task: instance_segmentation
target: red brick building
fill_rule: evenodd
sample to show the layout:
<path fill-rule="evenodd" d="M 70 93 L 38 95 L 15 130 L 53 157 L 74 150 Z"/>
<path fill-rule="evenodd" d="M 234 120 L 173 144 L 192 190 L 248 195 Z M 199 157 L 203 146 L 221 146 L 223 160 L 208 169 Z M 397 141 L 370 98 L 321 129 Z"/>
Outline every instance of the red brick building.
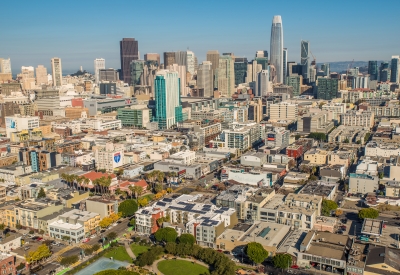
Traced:
<path fill-rule="evenodd" d="M 301 145 L 293 144 L 295 145 L 291 145 L 286 148 L 286 153 L 288 157 L 292 157 L 296 159 L 301 157 L 303 154 L 303 146 Z"/>
<path fill-rule="evenodd" d="M 16 265 L 15 267 L 16 260 L 15 256 L 14 256 L 10 254 L 1 254 L 0 257 L 0 269 L 1 274 L 10 275 L 15 275 L 16 273 Z"/>

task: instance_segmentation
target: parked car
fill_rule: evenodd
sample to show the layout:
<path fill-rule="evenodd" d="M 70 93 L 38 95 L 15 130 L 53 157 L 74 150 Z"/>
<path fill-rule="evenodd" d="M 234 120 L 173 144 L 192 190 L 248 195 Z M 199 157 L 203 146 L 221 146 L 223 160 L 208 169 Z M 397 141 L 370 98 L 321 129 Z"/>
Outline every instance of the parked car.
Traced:
<path fill-rule="evenodd" d="M 44 238 L 39 237 L 35 240 L 40 241 L 44 240 L 42 239 Z"/>
<path fill-rule="evenodd" d="M 24 249 L 24 251 L 26 251 L 30 249 L 32 247 L 30 246 L 25 246 Z"/>
<path fill-rule="evenodd" d="M 82 243 L 86 243 L 90 241 L 90 238 L 86 238 L 82 240 Z"/>

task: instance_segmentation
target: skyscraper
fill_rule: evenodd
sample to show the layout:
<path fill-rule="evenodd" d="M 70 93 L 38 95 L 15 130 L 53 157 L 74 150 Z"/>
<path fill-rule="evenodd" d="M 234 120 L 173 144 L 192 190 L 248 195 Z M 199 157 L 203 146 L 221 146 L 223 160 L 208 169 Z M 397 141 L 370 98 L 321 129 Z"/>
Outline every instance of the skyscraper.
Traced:
<path fill-rule="evenodd" d="M 187 51 L 186 58 L 186 68 L 188 72 L 192 75 L 196 74 L 195 73 L 196 67 L 196 59 L 195 54 L 191 51 Z"/>
<path fill-rule="evenodd" d="M 302 76 L 300 75 L 292 75 L 287 77 L 287 85 L 293 87 L 293 96 L 299 96 L 301 93 L 302 80 Z"/>
<path fill-rule="evenodd" d="M 187 66 L 187 51 L 179 51 L 175 52 L 175 63 L 182 66 Z"/>
<path fill-rule="evenodd" d="M 219 57 L 218 79 L 218 89 L 221 93 L 222 95 L 230 98 L 234 92 L 235 81 L 234 74 L 234 62 L 231 56 L 229 55 L 223 55 Z"/>
<path fill-rule="evenodd" d="M 42 65 L 38 65 L 38 67 L 36 69 L 36 85 L 47 85 L 48 83 L 47 68 Z"/>
<path fill-rule="evenodd" d="M 98 83 L 99 81 L 99 70 L 101 69 L 105 69 L 105 59 L 101 58 L 96 58 L 94 61 L 94 66 L 95 82 Z"/>
<path fill-rule="evenodd" d="M 269 91 L 270 93 L 269 87 L 270 89 L 269 72 L 268 70 L 262 70 L 262 71 L 257 73 L 256 84 L 254 94 L 256 97 L 260 97 L 265 96 Z"/>
<path fill-rule="evenodd" d="M 62 66 L 61 59 L 57 57 L 55 57 L 51 59 L 52 75 L 53 86 L 58 86 L 56 87 L 62 86 Z"/>
<path fill-rule="evenodd" d="M 330 73 L 330 65 L 329 63 L 325 63 L 321 65 L 321 69 L 324 73 L 324 76 L 328 76 Z"/>
<path fill-rule="evenodd" d="M 337 98 L 338 88 L 338 79 L 336 79 L 320 78 L 322 77 L 318 78 L 317 97 L 319 99 L 331 100 L 335 98 Z"/>
<path fill-rule="evenodd" d="M 288 56 L 288 52 L 287 48 L 284 48 L 283 51 L 283 83 L 286 84 L 287 72 L 287 64 Z"/>
<path fill-rule="evenodd" d="M 283 31 L 282 20 L 280 15 L 278 15 L 273 17 L 271 30 L 270 49 L 270 64 L 274 66 L 276 70 L 276 82 L 279 83 L 283 83 Z"/>
<path fill-rule="evenodd" d="M 176 63 L 175 60 L 175 52 L 164 52 L 164 68 L 168 68 L 167 67 Z"/>
<path fill-rule="evenodd" d="M 379 81 L 384 82 L 389 81 L 391 76 L 391 74 L 389 66 L 389 62 L 385 62 L 385 61 L 381 63 L 379 70 Z"/>
<path fill-rule="evenodd" d="M 309 77 L 310 79 L 309 73 L 310 73 L 309 54 L 309 41 L 307 41 L 301 40 L 301 57 L 302 73 L 303 79 L 307 84 L 309 81 Z"/>
<path fill-rule="evenodd" d="M 216 50 L 212 50 L 207 52 L 206 59 L 212 63 L 212 68 L 214 76 L 213 77 L 214 88 L 218 88 L 218 77 L 219 59 L 219 52 Z"/>
<path fill-rule="evenodd" d="M 247 70 L 247 58 L 235 58 L 234 66 L 235 84 L 236 85 L 240 84 L 241 83 L 245 83 Z"/>
<path fill-rule="evenodd" d="M 143 80 L 144 65 L 144 61 L 142 60 L 134 60 L 130 62 L 131 79 L 131 83 L 129 83 L 129 85 L 134 86 L 139 85 L 143 85 L 144 79 Z"/>
<path fill-rule="evenodd" d="M 138 41 L 137 41 L 133 38 L 123 38 L 120 42 L 120 52 L 121 68 L 121 72 L 120 76 L 121 80 L 122 80 L 129 85 L 131 84 L 131 77 L 130 64 L 132 60 L 136 60 L 139 58 L 138 55 Z"/>
<path fill-rule="evenodd" d="M 378 80 L 378 70 L 377 61 L 369 61 L 368 64 L 368 74 L 370 75 L 370 79 L 371 81 L 374 80 Z"/>
<path fill-rule="evenodd" d="M 0 62 L 0 72 L 4 74 L 11 74 L 12 72 L 11 67 L 11 63 L 10 58 L 6 59 L 2 59 L 1 57 Z"/>
<path fill-rule="evenodd" d="M 160 55 L 157 53 L 146 53 L 144 56 L 144 60 L 147 61 L 157 61 L 157 65 L 160 66 Z"/>
<path fill-rule="evenodd" d="M 400 63 L 399 65 L 400 57 L 400 56 L 392 56 L 391 65 L 391 69 L 390 82 L 399 83 L 399 69 Z"/>
<path fill-rule="evenodd" d="M 188 92 L 187 91 L 186 83 L 187 83 L 186 79 L 186 75 L 187 69 L 186 71 L 186 66 L 183 65 L 173 64 L 165 68 L 171 72 L 177 72 L 180 84 L 180 92 L 181 96 L 187 96 Z"/>
<path fill-rule="evenodd" d="M 257 57 L 255 58 L 262 57 L 268 58 L 268 51 L 264 50 L 260 50 L 256 51 L 256 53 L 255 57 Z"/>
<path fill-rule="evenodd" d="M 154 120 L 158 122 L 160 129 L 168 129 L 177 122 L 182 121 L 182 108 L 180 100 L 179 81 L 178 73 L 167 70 L 161 70 L 157 72 L 155 82 L 155 91 L 156 113 Z"/>
<path fill-rule="evenodd" d="M 212 97 L 214 88 L 213 85 L 213 76 L 212 63 L 209 61 L 203 61 L 199 66 L 197 73 L 197 87 L 200 89 L 204 89 L 204 96 L 207 97 Z"/>

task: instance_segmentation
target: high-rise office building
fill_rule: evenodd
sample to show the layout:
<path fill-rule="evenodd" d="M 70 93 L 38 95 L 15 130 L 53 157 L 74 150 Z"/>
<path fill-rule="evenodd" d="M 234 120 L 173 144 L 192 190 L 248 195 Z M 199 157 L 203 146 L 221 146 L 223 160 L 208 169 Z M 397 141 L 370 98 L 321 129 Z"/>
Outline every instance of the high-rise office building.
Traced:
<path fill-rule="evenodd" d="M 160 55 L 157 53 L 146 53 L 144 56 L 144 60 L 147 61 L 157 61 L 157 65 L 160 66 L 161 62 L 160 64 Z"/>
<path fill-rule="evenodd" d="M 247 70 L 247 58 L 235 58 L 234 66 L 235 84 L 236 85 L 240 84 L 241 83 L 245 83 Z"/>
<path fill-rule="evenodd" d="M 61 59 L 57 57 L 55 57 L 51 59 L 52 75 L 53 86 L 58 86 L 56 87 L 62 86 L 62 66 Z"/>
<path fill-rule="evenodd" d="M 255 56 L 256 58 L 263 57 L 268 58 L 268 51 L 264 50 L 258 50 L 260 51 L 256 51 L 256 55 Z"/>
<path fill-rule="evenodd" d="M 302 82 L 303 79 L 301 75 L 292 75 L 287 77 L 287 85 L 293 87 L 293 96 L 298 96 L 301 94 L 301 90 Z"/>
<path fill-rule="evenodd" d="M 130 62 L 131 79 L 131 83 L 129 83 L 129 85 L 134 86 L 139 85 L 143 85 L 144 79 L 143 80 L 144 65 L 144 61 L 142 60 L 134 60 Z"/>
<path fill-rule="evenodd" d="M 131 77 L 130 64 L 132 60 L 138 60 L 139 58 L 138 47 L 138 41 L 133 38 L 123 38 L 120 42 L 120 50 L 121 70 L 120 77 L 123 81 L 129 85 L 131 84 Z"/>
<path fill-rule="evenodd" d="M 379 81 L 383 82 L 390 81 L 390 71 L 389 62 L 385 62 L 385 61 L 381 63 L 379 69 Z"/>
<path fill-rule="evenodd" d="M 96 58 L 94 61 L 94 66 L 95 82 L 98 83 L 99 83 L 99 78 L 100 80 L 99 74 L 99 70 L 101 69 L 105 69 L 105 59 L 101 58 Z"/>
<path fill-rule="evenodd" d="M 195 55 L 192 51 L 187 51 L 186 58 L 187 56 L 186 65 L 187 66 L 186 68 L 188 72 L 192 75 L 194 75 L 196 70 L 196 63 L 197 63 Z"/>
<path fill-rule="evenodd" d="M 200 89 L 204 89 L 204 96 L 207 97 L 212 97 L 214 88 L 213 85 L 213 76 L 212 63 L 209 61 L 203 61 L 199 66 L 198 70 L 197 71 L 197 87 Z"/>
<path fill-rule="evenodd" d="M 173 72 L 173 71 L 178 73 L 178 76 L 180 84 L 180 92 L 181 96 L 187 96 L 188 92 L 187 90 L 188 90 L 186 86 L 187 86 L 186 75 L 187 69 L 186 71 L 186 66 L 183 65 L 173 64 L 165 68 L 171 72 Z"/>
<path fill-rule="evenodd" d="M 321 69 L 324 73 L 324 76 L 328 76 L 330 73 L 330 65 L 329 63 L 325 63 L 321 65 Z"/>
<path fill-rule="evenodd" d="M 257 63 L 257 64 L 261 65 L 261 69 L 264 70 L 266 70 L 268 67 L 268 58 L 266 57 L 256 57 L 255 59 Z"/>
<path fill-rule="evenodd" d="M 322 77 L 318 78 L 317 97 L 319 99 L 331 100 L 335 98 L 337 98 L 338 88 L 338 79 L 336 79 L 320 78 Z"/>
<path fill-rule="evenodd" d="M 181 66 L 185 66 L 186 68 L 187 64 L 187 51 L 179 51 L 175 52 L 175 63 Z"/>
<path fill-rule="evenodd" d="M 117 70 L 111 68 L 109 69 L 100 69 L 99 72 L 99 81 L 107 81 L 114 82 L 118 80 L 119 79 L 119 75 Z"/>
<path fill-rule="evenodd" d="M 175 60 L 175 52 L 164 52 L 164 68 L 168 68 L 167 67 L 172 65 L 176 63 Z"/>
<path fill-rule="evenodd" d="M 368 64 L 368 74 L 370 75 L 370 79 L 371 81 L 376 80 L 378 80 L 378 68 L 377 61 L 369 61 Z"/>
<path fill-rule="evenodd" d="M 42 65 L 38 65 L 38 67 L 36 69 L 36 85 L 47 85 L 48 83 L 47 68 Z"/>
<path fill-rule="evenodd" d="M 218 51 L 216 50 L 210 50 L 212 51 L 208 51 L 206 55 L 206 59 L 212 63 L 212 68 L 214 76 L 213 77 L 214 88 L 218 88 L 218 77 L 219 59 L 220 55 Z"/>
<path fill-rule="evenodd" d="M 218 89 L 221 93 L 222 95 L 230 98 L 234 92 L 235 81 L 234 72 L 234 62 L 231 56 L 229 55 L 223 55 L 219 57 L 218 79 Z"/>
<path fill-rule="evenodd" d="M 390 82 L 399 83 L 399 76 L 400 56 L 392 56 L 391 65 L 391 69 Z"/>
<path fill-rule="evenodd" d="M 287 48 L 284 48 L 283 51 L 283 83 L 286 84 L 287 70 L 287 64 L 288 56 L 288 52 Z"/>
<path fill-rule="evenodd" d="M 273 92 L 269 90 L 271 89 L 270 88 L 269 71 L 267 70 L 263 70 L 257 73 L 257 75 L 255 89 L 256 87 L 254 95 L 258 97 L 260 97 L 264 96 L 269 92 Z"/>
<path fill-rule="evenodd" d="M 301 40 L 301 57 L 302 73 L 303 79 L 307 84 L 309 81 L 310 66 L 309 61 L 309 41 L 307 41 Z"/>
<path fill-rule="evenodd" d="M 156 113 L 154 121 L 157 121 L 160 129 L 169 129 L 173 125 L 177 123 L 182 121 L 182 108 L 180 100 L 179 81 L 178 73 L 174 71 L 165 70 L 161 70 L 157 72 L 155 82 L 155 93 Z"/>
<path fill-rule="evenodd" d="M 7 74 L 12 74 L 11 65 L 11 63 L 10 58 L 6 59 L 0 58 L 0 73 Z"/>
<path fill-rule="evenodd" d="M 283 29 L 281 15 L 273 16 L 271 31 L 270 46 L 270 64 L 274 66 L 276 71 L 276 83 L 283 83 Z"/>

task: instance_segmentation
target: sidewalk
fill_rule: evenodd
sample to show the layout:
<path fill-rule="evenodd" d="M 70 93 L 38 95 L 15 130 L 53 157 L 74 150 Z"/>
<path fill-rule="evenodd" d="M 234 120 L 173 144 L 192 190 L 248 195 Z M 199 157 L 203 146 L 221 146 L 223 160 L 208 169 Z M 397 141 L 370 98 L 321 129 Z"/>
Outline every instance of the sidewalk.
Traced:
<path fill-rule="evenodd" d="M 136 257 L 134 253 L 132 252 L 131 248 L 127 242 L 124 242 L 124 244 L 126 251 L 130 257 L 134 260 L 136 259 Z"/>

